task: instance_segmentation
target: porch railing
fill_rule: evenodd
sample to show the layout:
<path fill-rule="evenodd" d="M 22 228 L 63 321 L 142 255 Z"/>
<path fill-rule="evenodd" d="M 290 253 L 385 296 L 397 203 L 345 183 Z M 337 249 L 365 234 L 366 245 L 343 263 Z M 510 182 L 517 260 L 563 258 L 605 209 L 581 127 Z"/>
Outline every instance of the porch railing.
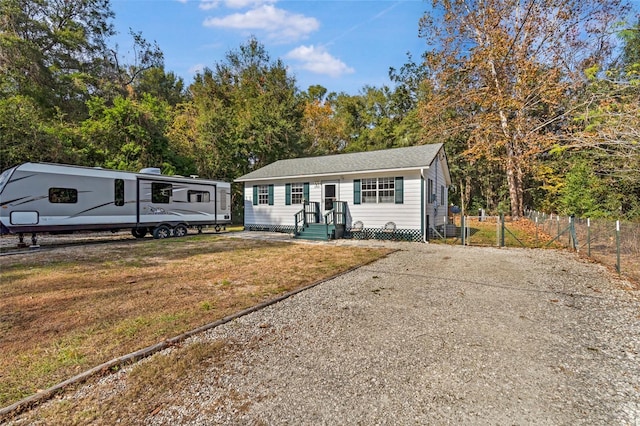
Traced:
<path fill-rule="evenodd" d="M 298 211 L 294 216 L 294 235 L 299 235 L 303 228 L 309 223 L 319 223 L 320 214 L 319 212 L 320 206 L 320 202 L 311 202 L 304 205 L 302 210 Z"/>
<path fill-rule="evenodd" d="M 335 225 L 346 225 L 346 210 L 347 212 L 346 202 L 337 201 L 333 203 L 333 209 L 329 210 L 324 216 L 324 223 L 328 225 L 334 224 Z"/>
<path fill-rule="evenodd" d="M 294 235 L 299 235 L 304 227 L 305 227 L 310 223 L 320 223 L 324 224 L 328 235 L 329 225 L 346 225 L 347 206 L 346 202 L 337 201 L 333 203 L 333 208 L 324 214 L 322 223 L 320 220 L 320 202 L 311 202 L 308 204 L 304 205 L 303 209 L 297 212 L 294 216 Z"/>
<path fill-rule="evenodd" d="M 298 212 L 294 215 L 294 235 L 299 235 L 301 231 L 306 225 L 306 217 L 305 210 L 304 208 Z"/>
<path fill-rule="evenodd" d="M 306 223 L 320 223 L 320 202 L 310 202 L 304 206 L 305 215 L 305 219 Z"/>

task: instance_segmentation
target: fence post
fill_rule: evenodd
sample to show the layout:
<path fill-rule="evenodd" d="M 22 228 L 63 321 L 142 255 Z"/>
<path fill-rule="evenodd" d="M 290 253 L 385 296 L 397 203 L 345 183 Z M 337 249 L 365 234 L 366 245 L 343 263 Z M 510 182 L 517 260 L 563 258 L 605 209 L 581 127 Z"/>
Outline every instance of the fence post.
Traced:
<path fill-rule="evenodd" d="M 577 237 L 575 229 L 575 215 L 572 214 L 569 218 L 569 234 L 570 245 L 573 249 L 574 251 L 578 251 L 578 244 Z"/>
<path fill-rule="evenodd" d="M 465 216 L 463 215 L 461 215 L 461 243 L 464 247 L 465 243 L 466 232 L 465 225 Z"/>
<path fill-rule="evenodd" d="M 538 215 L 536 215 L 535 220 L 535 225 L 536 229 L 535 236 L 535 245 L 537 248 L 538 244 Z"/>
<path fill-rule="evenodd" d="M 588 255 L 590 258 L 591 254 L 590 243 L 591 242 L 590 233 L 590 218 L 587 218 L 587 241 Z"/>
<path fill-rule="evenodd" d="M 505 226 L 504 213 L 500 213 L 501 228 L 500 239 L 500 247 L 504 247 L 505 245 Z"/>
<path fill-rule="evenodd" d="M 618 274 L 621 274 L 621 270 L 620 251 L 620 222 L 618 219 L 616 222 L 616 244 L 617 260 L 616 267 Z"/>
<path fill-rule="evenodd" d="M 445 241 L 446 241 L 447 237 L 447 217 L 445 214 L 444 219 L 444 231 L 443 233 Z"/>

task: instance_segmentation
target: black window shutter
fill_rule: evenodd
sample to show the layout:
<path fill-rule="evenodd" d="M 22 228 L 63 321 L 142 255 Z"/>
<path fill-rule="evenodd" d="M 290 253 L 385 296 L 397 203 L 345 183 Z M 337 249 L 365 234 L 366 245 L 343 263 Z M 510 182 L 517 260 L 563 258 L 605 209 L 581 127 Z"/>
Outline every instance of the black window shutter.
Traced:
<path fill-rule="evenodd" d="M 353 181 L 354 185 L 353 192 L 354 196 L 353 203 L 356 204 L 361 204 L 361 180 L 357 179 Z"/>
<path fill-rule="evenodd" d="M 272 206 L 274 205 L 274 185 L 272 184 L 271 183 L 268 187 L 268 204 Z"/>
<path fill-rule="evenodd" d="M 258 203 L 258 186 L 254 185 L 253 188 L 253 205 L 257 205 Z"/>

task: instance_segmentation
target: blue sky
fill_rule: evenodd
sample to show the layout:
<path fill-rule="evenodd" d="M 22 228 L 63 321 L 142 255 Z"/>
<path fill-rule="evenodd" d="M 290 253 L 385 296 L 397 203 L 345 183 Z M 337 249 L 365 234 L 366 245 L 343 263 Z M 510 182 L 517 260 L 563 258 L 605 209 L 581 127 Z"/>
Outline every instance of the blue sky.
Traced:
<path fill-rule="evenodd" d="M 428 2 L 417 0 L 392 1 L 386 0 L 326 0 L 320 1 L 300 0 L 296 1 L 258 0 L 112 0 L 112 8 L 116 15 L 114 22 L 119 35 L 115 40 L 124 59 L 132 63 L 129 29 L 141 32 L 148 41 L 156 41 L 165 55 L 165 69 L 173 72 L 190 84 L 197 71 L 223 61 L 228 51 L 238 49 L 252 34 L 264 45 L 272 60 L 282 59 L 296 80 L 299 89 L 306 90 L 309 85 L 319 84 L 331 91 L 356 94 L 366 85 L 379 87 L 390 82 L 388 76 L 389 67 L 399 68 L 407 61 L 407 51 L 417 60 L 425 49 L 424 41 L 418 38 L 418 21 L 427 9 Z"/>

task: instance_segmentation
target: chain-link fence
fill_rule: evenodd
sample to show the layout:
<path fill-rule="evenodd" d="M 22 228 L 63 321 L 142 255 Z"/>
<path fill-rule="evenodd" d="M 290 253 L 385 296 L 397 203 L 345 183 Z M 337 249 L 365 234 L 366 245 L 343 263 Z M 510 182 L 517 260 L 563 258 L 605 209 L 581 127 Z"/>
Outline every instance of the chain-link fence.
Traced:
<path fill-rule="evenodd" d="M 522 222 L 515 224 L 510 217 L 485 215 L 476 216 L 467 215 L 463 216 L 457 215 L 448 218 L 447 223 L 432 229 L 431 238 L 438 241 L 450 244 L 458 244 L 478 246 L 513 247 L 538 247 L 540 242 L 546 241 L 543 235 L 536 236 L 532 226 L 523 226 Z"/>
<path fill-rule="evenodd" d="M 603 264 L 613 268 L 621 274 L 627 276 L 640 284 L 640 223 L 599 219 L 580 218 L 546 214 L 535 211 L 528 211 L 527 216 L 536 226 L 536 230 L 552 238 L 551 242 L 571 248 Z"/>
<path fill-rule="evenodd" d="M 640 223 L 599 219 L 588 219 L 546 214 L 535 211 L 528 211 L 525 220 L 513 221 L 509 216 L 470 216 L 453 215 L 432 228 L 430 238 L 434 240 L 450 244 L 455 244 L 508 247 L 553 248 L 567 247 L 576 251 L 614 269 L 635 282 L 640 284 Z"/>

